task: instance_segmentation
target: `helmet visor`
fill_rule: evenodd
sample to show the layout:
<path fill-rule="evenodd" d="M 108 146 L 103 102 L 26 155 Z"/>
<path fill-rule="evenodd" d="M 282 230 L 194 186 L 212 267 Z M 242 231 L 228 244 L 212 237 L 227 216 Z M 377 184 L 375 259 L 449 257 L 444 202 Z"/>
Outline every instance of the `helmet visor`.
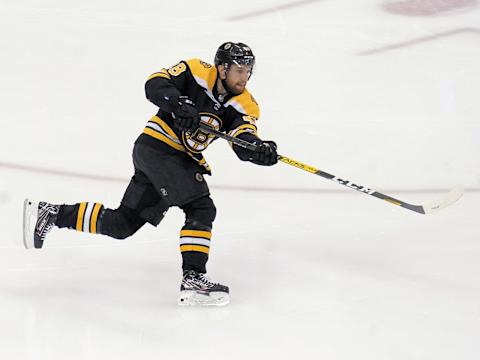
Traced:
<path fill-rule="evenodd" d="M 242 56 L 232 56 L 232 63 L 236 64 L 236 65 L 240 66 L 244 65 L 249 66 L 253 68 L 253 66 L 255 62 L 255 57 L 252 55 L 244 55 Z"/>

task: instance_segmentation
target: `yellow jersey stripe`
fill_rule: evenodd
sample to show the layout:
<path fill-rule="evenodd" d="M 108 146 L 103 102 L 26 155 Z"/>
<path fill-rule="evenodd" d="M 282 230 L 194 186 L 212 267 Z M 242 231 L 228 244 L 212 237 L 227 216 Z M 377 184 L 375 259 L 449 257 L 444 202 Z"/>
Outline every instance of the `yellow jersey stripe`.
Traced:
<path fill-rule="evenodd" d="M 258 105 L 256 101 L 250 93 L 245 89 L 243 93 L 232 98 L 226 103 L 227 106 L 230 105 L 235 108 L 239 112 L 249 116 L 252 116 L 258 119 L 260 116 L 260 110 Z"/>
<path fill-rule="evenodd" d="M 244 124 L 233 130 L 229 132 L 229 135 L 235 137 L 236 137 L 241 133 L 249 132 L 255 135 L 257 134 L 257 128 L 255 125 L 249 124 Z"/>
<path fill-rule="evenodd" d="M 99 212 L 103 204 L 97 203 L 95 205 L 92 213 L 90 226 L 91 230 L 92 233 L 96 233 L 97 227 L 97 221 Z"/>
<path fill-rule="evenodd" d="M 144 133 L 164 142 L 168 145 L 177 150 L 182 152 L 186 152 L 186 150 L 183 145 L 180 145 L 174 142 L 168 138 L 164 135 L 150 128 L 146 127 L 143 132 Z"/>
<path fill-rule="evenodd" d="M 198 245 L 181 245 L 180 248 L 181 252 L 192 251 L 201 252 L 207 254 L 209 254 L 209 248 L 204 246 Z"/>
<path fill-rule="evenodd" d="M 148 81 L 154 78 L 159 77 L 165 78 L 167 79 L 171 79 L 170 75 L 165 71 L 163 69 L 162 71 L 155 73 L 148 77 L 147 81 Z"/>
<path fill-rule="evenodd" d="M 85 214 L 86 206 L 87 208 L 87 203 L 85 202 L 80 203 L 80 204 L 77 216 L 76 230 L 78 231 L 82 231 L 83 229 L 83 219 Z"/>
<path fill-rule="evenodd" d="M 180 235 L 180 237 L 199 237 L 208 239 L 212 239 L 211 238 L 212 233 L 208 231 L 192 230 L 181 230 Z"/>
<path fill-rule="evenodd" d="M 157 123 L 153 121 L 149 120 L 147 123 L 146 127 L 149 128 L 150 128 L 159 133 L 165 136 L 172 141 L 179 145 L 183 145 L 177 137 L 175 137 L 175 138 L 171 136 Z"/>
<path fill-rule="evenodd" d="M 242 125 L 237 128 L 238 130 L 249 129 L 253 130 L 256 134 L 257 130 L 257 127 L 255 125 L 251 124 L 245 124 L 243 125 Z"/>
<path fill-rule="evenodd" d="M 186 61 L 187 66 L 188 64 L 189 69 L 195 80 L 199 85 L 211 91 L 215 85 L 217 77 L 217 71 L 216 67 L 202 61 L 200 59 L 194 58 L 195 59 L 190 59 Z"/>
<path fill-rule="evenodd" d="M 151 121 L 158 124 L 161 128 L 173 138 L 176 139 L 178 139 L 178 137 L 173 130 L 169 127 L 167 123 L 166 123 L 161 119 L 157 116 L 153 116 L 150 120 Z"/>

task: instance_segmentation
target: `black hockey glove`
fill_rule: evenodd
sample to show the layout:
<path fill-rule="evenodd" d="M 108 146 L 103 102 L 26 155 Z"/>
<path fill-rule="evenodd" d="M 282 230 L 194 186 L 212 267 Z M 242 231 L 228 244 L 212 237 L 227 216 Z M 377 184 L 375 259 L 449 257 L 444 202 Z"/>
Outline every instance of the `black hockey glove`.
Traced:
<path fill-rule="evenodd" d="M 187 96 L 180 96 L 174 99 L 177 103 L 172 111 L 172 115 L 174 119 L 174 125 L 178 130 L 183 131 L 188 131 L 192 133 L 197 130 L 200 124 L 200 117 L 199 113 L 194 104 Z"/>
<path fill-rule="evenodd" d="M 255 151 L 252 152 L 248 160 L 258 165 L 268 166 L 272 166 L 278 162 L 277 146 L 274 141 L 266 141 L 258 140 L 253 143 L 258 146 Z"/>

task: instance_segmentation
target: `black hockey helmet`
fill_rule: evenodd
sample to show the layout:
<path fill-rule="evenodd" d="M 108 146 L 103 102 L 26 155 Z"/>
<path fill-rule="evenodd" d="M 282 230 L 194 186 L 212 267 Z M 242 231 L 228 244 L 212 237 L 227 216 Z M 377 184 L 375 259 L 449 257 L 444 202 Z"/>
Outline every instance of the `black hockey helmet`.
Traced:
<path fill-rule="evenodd" d="M 255 57 L 250 47 L 243 43 L 226 42 L 219 47 L 216 53 L 214 61 L 215 66 L 224 65 L 227 70 L 230 64 L 235 64 L 240 66 L 245 65 L 250 66 L 252 70 L 255 63 Z"/>

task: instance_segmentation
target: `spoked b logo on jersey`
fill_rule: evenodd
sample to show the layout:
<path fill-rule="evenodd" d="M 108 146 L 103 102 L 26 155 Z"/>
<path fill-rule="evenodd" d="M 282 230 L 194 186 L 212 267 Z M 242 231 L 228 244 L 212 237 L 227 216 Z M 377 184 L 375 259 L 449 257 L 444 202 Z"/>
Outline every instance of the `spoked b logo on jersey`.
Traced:
<path fill-rule="evenodd" d="M 200 128 L 198 128 L 193 134 L 189 132 L 183 132 L 182 137 L 183 143 L 187 150 L 193 153 L 199 153 L 206 149 L 209 145 L 216 137 L 216 136 L 205 131 Z M 214 114 L 201 112 L 200 115 L 202 124 L 203 124 L 217 131 L 219 131 L 222 125 L 222 122 L 220 118 Z"/>

